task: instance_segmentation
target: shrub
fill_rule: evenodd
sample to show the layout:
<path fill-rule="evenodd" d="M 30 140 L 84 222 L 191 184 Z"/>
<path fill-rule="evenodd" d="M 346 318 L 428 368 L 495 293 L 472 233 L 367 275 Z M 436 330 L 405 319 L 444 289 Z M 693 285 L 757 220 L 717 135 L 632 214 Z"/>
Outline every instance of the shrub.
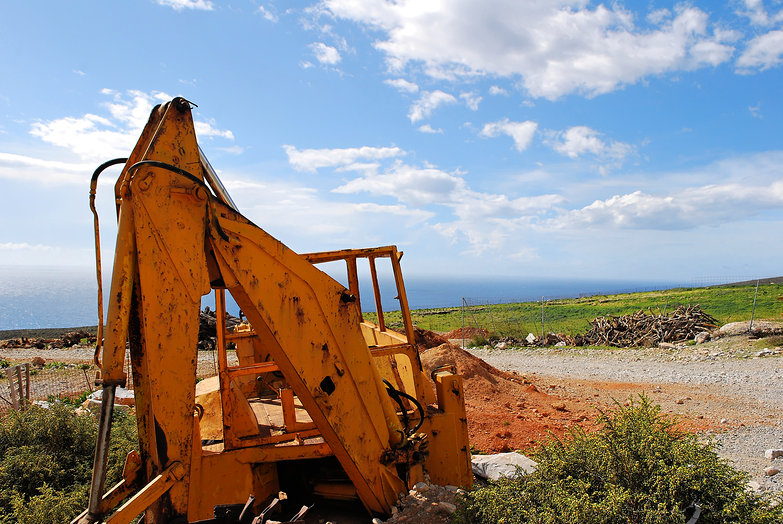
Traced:
<path fill-rule="evenodd" d="M 480 347 L 489 344 L 489 340 L 481 334 L 477 334 L 472 336 L 468 345 L 470 347 Z"/>
<path fill-rule="evenodd" d="M 0 418 L 0 523 L 66 523 L 86 505 L 98 424 L 96 419 L 89 414 L 78 415 L 68 405 L 54 404 L 48 409 L 31 406 L 24 410 L 8 412 Z M 116 411 L 113 424 L 106 486 L 111 486 L 119 480 L 127 453 L 136 447 L 136 425 L 133 417 Z"/>
<path fill-rule="evenodd" d="M 600 416 L 601 429 L 588 435 L 580 427 L 561 440 L 555 438 L 540 447 L 534 455 L 540 466 L 533 474 L 500 481 L 467 494 L 454 518 L 455 522 L 467 524 L 528 523 L 686 523 L 686 510 L 695 502 L 702 508 L 698 523 L 770 523 L 783 521 L 783 506 L 746 490 L 747 475 L 736 470 L 716 454 L 714 443 L 699 443 L 697 436 L 677 430 L 673 419 L 666 416 L 643 395 L 637 401 Z"/>

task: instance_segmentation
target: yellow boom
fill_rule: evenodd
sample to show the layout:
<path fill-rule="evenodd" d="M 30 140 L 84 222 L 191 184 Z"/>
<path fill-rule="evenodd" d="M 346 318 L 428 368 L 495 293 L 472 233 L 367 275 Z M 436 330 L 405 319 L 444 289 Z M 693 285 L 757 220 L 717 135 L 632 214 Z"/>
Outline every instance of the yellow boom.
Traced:
<path fill-rule="evenodd" d="M 461 377 L 446 369 L 429 376 L 423 372 L 413 333 L 400 266 L 401 253 L 394 246 L 299 255 L 246 219 L 238 211 L 197 145 L 189 102 L 179 97 L 154 109 L 115 186 L 119 225 L 99 382 L 104 392 L 89 507 L 74 523 L 102 522 L 127 523 L 143 512 L 146 524 L 177 522 L 236 522 L 218 515 L 218 508 L 255 499 L 247 507 L 255 513 L 289 484 L 309 487 L 311 497 L 358 499 L 371 514 L 387 515 L 399 496 L 427 472 L 435 483 L 470 486 L 472 480 Z M 125 383 L 126 342 L 129 348 L 139 434 L 139 453 L 129 456 L 122 483 L 103 494 L 114 390 Z M 196 384 L 199 313 L 202 297 L 214 290 L 218 323 L 217 352 L 218 376 Z M 404 334 L 385 328 L 375 261 L 391 263 L 404 322 Z M 357 260 L 369 263 L 379 324 L 362 319 Z M 230 292 L 250 323 L 228 333 L 225 327 L 225 291 Z M 317 268 L 315 264 L 338 261 L 346 263 L 347 288 Z M 229 364 L 228 344 L 235 345 L 238 364 Z M 321 479 L 318 474 L 327 465 L 338 472 Z"/>

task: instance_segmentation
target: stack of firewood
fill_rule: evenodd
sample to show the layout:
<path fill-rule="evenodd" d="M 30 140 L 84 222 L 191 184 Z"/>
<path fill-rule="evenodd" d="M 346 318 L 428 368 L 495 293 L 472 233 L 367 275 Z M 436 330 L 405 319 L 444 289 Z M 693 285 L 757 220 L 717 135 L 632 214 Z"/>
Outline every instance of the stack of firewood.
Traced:
<path fill-rule="evenodd" d="M 199 338 L 198 346 L 199 350 L 214 350 L 216 345 L 217 323 L 216 312 L 211 310 L 207 306 L 199 315 Z M 226 313 L 226 326 L 230 332 L 234 327 L 242 321 L 238 318 Z"/>
<path fill-rule="evenodd" d="M 680 305 L 674 311 L 667 314 L 639 311 L 629 315 L 599 317 L 592 321 L 590 328 L 585 334 L 581 336 L 580 345 L 597 345 L 618 347 L 653 346 L 661 342 L 678 342 L 691 339 L 697 334 L 704 331 L 708 331 L 716 327 L 717 320 L 705 312 L 697 305 Z"/>

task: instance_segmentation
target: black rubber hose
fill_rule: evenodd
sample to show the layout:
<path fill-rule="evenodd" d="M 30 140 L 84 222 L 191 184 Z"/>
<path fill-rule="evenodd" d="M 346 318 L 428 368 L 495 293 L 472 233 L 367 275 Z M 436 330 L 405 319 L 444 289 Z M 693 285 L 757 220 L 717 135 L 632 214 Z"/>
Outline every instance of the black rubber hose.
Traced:
<path fill-rule="evenodd" d="M 214 198 L 207 184 L 199 178 L 185 170 L 173 165 L 158 161 L 150 160 L 142 160 L 129 167 L 127 171 L 132 171 L 144 166 L 158 167 L 175 173 L 184 177 L 198 185 L 204 189 L 209 198 L 209 203 L 213 216 L 213 221 L 219 235 L 223 240 L 228 241 L 229 238 L 220 225 L 212 204 Z"/>
<path fill-rule="evenodd" d="M 420 416 L 420 419 L 416 426 L 410 431 L 411 436 L 414 433 L 422 426 L 425 416 L 423 408 L 416 398 L 402 391 L 396 391 L 399 395 L 411 401 L 419 412 Z"/>
<path fill-rule="evenodd" d="M 126 163 L 128 160 L 128 158 L 116 158 L 103 163 L 99 166 L 94 172 L 91 178 L 91 182 L 96 181 L 98 177 L 103 171 L 109 167 L 122 163 Z"/>
<path fill-rule="evenodd" d="M 389 381 L 384 379 L 383 381 L 387 388 L 389 395 L 401 406 L 405 423 L 406 430 L 408 427 L 408 422 L 407 411 L 404 407 L 399 397 L 404 397 L 414 404 L 419 413 L 420 417 L 416 426 L 408 432 L 409 436 L 413 434 L 422 426 L 425 416 L 423 408 L 416 398 L 402 391 L 393 388 Z"/>
<path fill-rule="evenodd" d="M 406 431 L 407 432 L 409 428 L 409 420 L 407 414 L 407 410 L 401 400 L 399 393 L 391 384 L 387 379 L 382 379 L 387 389 L 387 393 L 398 405 L 401 411 L 403 419 L 403 425 Z M 409 435 L 410 433 L 406 433 Z"/>

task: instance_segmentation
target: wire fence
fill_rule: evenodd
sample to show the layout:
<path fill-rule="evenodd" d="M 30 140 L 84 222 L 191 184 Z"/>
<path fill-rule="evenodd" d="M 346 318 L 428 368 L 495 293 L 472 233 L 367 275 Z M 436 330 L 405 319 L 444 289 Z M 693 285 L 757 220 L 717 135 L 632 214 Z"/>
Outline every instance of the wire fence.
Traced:
<path fill-rule="evenodd" d="M 738 321 L 758 322 L 762 319 L 780 319 L 783 312 L 783 285 L 774 282 L 734 287 L 730 286 L 649 292 L 624 295 L 597 295 L 572 299 L 554 298 L 544 296 L 538 301 L 518 302 L 494 301 L 478 298 L 463 298 L 460 304 L 446 307 L 415 310 L 411 312 L 414 324 L 422 328 L 441 333 L 463 331 L 456 338 L 461 338 L 466 331 L 480 334 L 524 339 L 531 333 L 538 337 L 551 333 L 560 333 L 572 336 L 586 332 L 590 326 L 590 321 L 598 317 L 626 315 L 642 310 L 658 314 L 670 313 L 680 304 L 697 304 L 721 324 Z M 92 351 L 85 351 L 83 363 L 72 364 L 50 363 L 41 368 L 30 367 L 29 384 L 29 400 L 48 400 L 79 397 L 96 389 L 95 382 L 96 369 L 92 362 Z M 218 369 L 216 350 L 198 351 L 197 378 L 201 379 L 217 375 Z M 6 371 L 0 370 L 0 411 L 5 411 L 12 406 L 11 382 Z M 402 330 L 400 312 L 389 311 L 387 315 L 387 326 L 392 329 Z M 126 359 L 127 389 L 134 389 L 129 357 Z M 229 365 L 236 365 L 237 361 L 234 351 L 228 350 Z M 372 320 L 372 312 L 365 315 Z"/>
<path fill-rule="evenodd" d="M 19 399 L 29 402 L 47 402 L 78 399 L 98 389 L 95 384 L 97 368 L 93 363 L 68 363 L 54 362 L 41 367 L 33 366 L 30 362 L 0 370 L 0 413 L 18 406 Z M 199 351 L 197 363 L 197 379 L 204 379 L 218 374 L 217 355 L 215 350 Z M 130 357 L 126 355 L 124 367 L 126 374 L 126 389 L 134 390 L 134 382 L 131 368 Z M 229 365 L 236 365 L 237 361 L 235 351 L 228 351 Z M 87 351 L 84 358 L 87 360 Z"/>
<path fill-rule="evenodd" d="M 442 333 L 458 330 L 518 338 L 525 338 L 530 332 L 538 337 L 551 333 L 560 333 L 572 336 L 586 332 L 590 327 L 590 322 L 599 317 L 628 315 L 641 310 L 658 315 L 671 313 L 680 305 L 699 305 L 702 310 L 716 318 L 721 325 L 732 322 L 766 319 L 782 320 L 783 306 L 783 285 L 774 283 L 734 287 L 726 286 L 651 292 L 619 295 L 599 295 L 566 299 L 543 296 L 539 301 L 516 302 L 496 301 L 479 298 L 463 298 L 461 305 L 412 311 L 413 323 L 422 328 Z"/>

